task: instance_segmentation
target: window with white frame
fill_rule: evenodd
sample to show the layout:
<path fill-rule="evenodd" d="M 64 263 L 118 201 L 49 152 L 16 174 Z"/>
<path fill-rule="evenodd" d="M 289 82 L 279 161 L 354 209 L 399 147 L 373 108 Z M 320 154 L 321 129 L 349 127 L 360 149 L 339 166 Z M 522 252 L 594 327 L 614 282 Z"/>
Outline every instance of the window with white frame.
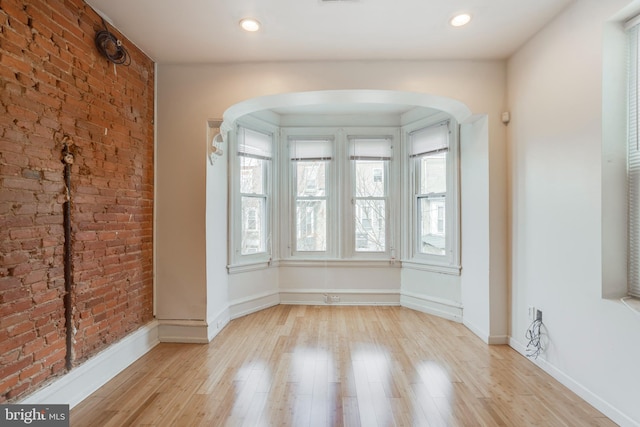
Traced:
<path fill-rule="evenodd" d="M 628 47 L 628 123 L 628 154 L 627 158 L 628 200 L 628 289 L 629 295 L 640 298 L 640 134 L 639 130 L 640 124 L 640 111 L 639 107 L 640 95 L 640 18 L 634 18 L 627 27 Z"/>
<path fill-rule="evenodd" d="M 391 158 L 392 147 L 390 138 L 368 138 L 352 137 L 349 142 L 352 177 L 352 205 L 354 206 L 353 225 L 356 252 L 384 253 L 388 251 L 387 219 L 389 215 L 388 180 L 389 162 Z"/>
<path fill-rule="evenodd" d="M 328 180 L 332 161 L 333 143 L 332 139 L 299 139 L 293 138 L 288 141 L 291 165 L 293 204 L 294 215 L 295 219 L 292 223 L 294 240 L 292 244 L 294 253 L 312 253 L 319 254 L 326 253 L 328 237 L 327 229 L 328 211 L 330 207 Z"/>
<path fill-rule="evenodd" d="M 408 136 L 408 151 L 410 162 L 412 193 L 411 207 L 413 220 L 411 230 L 413 261 L 430 263 L 457 268 L 458 252 L 457 237 L 457 161 L 456 150 L 452 151 L 450 121 L 448 120 L 412 130 Z"/>
<path fill-rule="evenodd" d="M 239 244 L 236 250 L 240 257 L 245 256 L 258 255 L 267 256 L 268 250 L 267 243 L 268 237 L 269 211 L 271 203 L 271 194 L 270 175 L 273 152 L 273 144 L 272 135 L 243 127 L 238 127 L 237 143 L 237 163 L 239 182 L 237 183 L 238 189 L 236 200 L 240 214 L 238 237 Z"/>
<path fill-rule="evenodd" d="M 236 156 L 231 169 L 231 221 L 234 232 L 230 245 L 235 255 L 230 264 L 239 264 L 240 272 L 247 265 L 259 265 L 273 257 L 281 263 L 291 262 L 362 261 L 373 262 L 399 258 L 406 266 L 459 275 L 457 160 L 456 128 L 450 120 L 441 121 L 436 117 L 415 122 L 405 127 L 311 128 L 273 128 L 269 133 L 238 126 Z M 280 147 L 275 148 L 274 134 L 279 134 Z M 394 156 L 394 144 L 398 145 L 399 156 Z M 277 171 L 271 171 L 272 163 L 279 165 Z M 272 225 L 278 233 L 271 236 Z M 271 254 L 272 239 L 276 252 Z M 281 158 L 274 157 L 274 152 L 281 153 Z"/>

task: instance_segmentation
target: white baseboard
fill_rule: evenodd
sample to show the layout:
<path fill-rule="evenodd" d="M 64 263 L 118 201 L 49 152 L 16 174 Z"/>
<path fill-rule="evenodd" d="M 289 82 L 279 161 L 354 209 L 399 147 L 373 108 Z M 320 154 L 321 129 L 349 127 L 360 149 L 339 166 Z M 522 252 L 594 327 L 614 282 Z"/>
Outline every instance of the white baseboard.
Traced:
<path fill-rule="evenodd" d="M 270 292 L 267 292 L 240 299 L 233 300 L 229 305 L 229 313 L 231 319 L 235 319 L 261 310 L 280 304 L 280 297 L 278 291 L 274 291 Z"/>
<path fill-rule="evenodd" d="M 280 303 L 288 305 L 378 305 L 396 306 L 400 305 L 399 294 L 399 290 L 358 289 L 306 289 L 302 290 L 294 289 L 280 289 Z M 325 302 L 325 295 L 338 297 L 339 301 L 329 303 Z"/>
<path fill-rule="evenodd" d="M 489 335 L 487 343 L 490 345 L 508 345 L 509 343 L 509 336 L 505 335 Z"/>
<path fill-rule="evenodd" d="M 624 427 L 640 427 L 640 423 L 632 419 L 592 392 L 581 384 L 570 377 L 553 365 L 542 358 L 536 359 L 528 359 L 532 362 L 591 405 L 617 424 Z M 526 347 L 522 344 L 513 338 L 509 338 L 509 346 L 526 357 Z"/>
<path fill-rule="evenodd" d="M 463 319 L 463 325 L 472 332 L 484 342 L 490 345 L 508 345 L 510 337 L 506 335 L 491 335 L 477 327 L 473 324 L 469 322 L 465 319 Z"/>
<path fill-rule="evenodd" d="M 202 320 L 158 319 L 158 337 L 160 342 L 185 343 L 194 343 L 207 344 L 223 329 L 230 320 L 229 308 L 226 307 L 206 321 Z"/>
<path fill-rule="evenodd" d="M 418 311 L 437 316 L 460 323 L 462 322 L 462 304 L 458 302 L 450 300 L 422 295 L 411 292 L 403 291 L 400 297 L 400 305 Z"/>
<path fill-rule="evenodd" d="M 17 403 L 34 404 L 67 404 L 72 408 L 98 389 L 158 344 L 158 321 L 152 321 L 127 336 L 73 369 L 63 376 Z"/>
<path fill-rule="evenodd" d="M 168 319 L 159 319 L 158 336 L 160 342 L 185 343 L 200 343 L 205 344 L 209 342 L 209 326 L 205 320 L 190 320 Z"/>
<path fill-rule="evenodd" d="M 208 329 L 208 342 L 211 342 L 215 337 L 229 322 L 231 320 L 229 307 L 227 306 L 210 319 L 208 321 L 209 328 Z"/>

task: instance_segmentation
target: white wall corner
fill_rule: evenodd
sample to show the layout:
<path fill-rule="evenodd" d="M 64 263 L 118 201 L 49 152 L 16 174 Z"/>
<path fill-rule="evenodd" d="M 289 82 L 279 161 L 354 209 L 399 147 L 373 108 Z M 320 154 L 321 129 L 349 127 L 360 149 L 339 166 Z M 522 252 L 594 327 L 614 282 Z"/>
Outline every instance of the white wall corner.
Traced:
<path fill-rule="evenodd" d="M 225 307 L 225 308 L 215 315 L 208 320 L 208 341 L 211 342 L 218 334 L 231 320 L 229 307 Z"/>
<path fill-rule="evenodd" d="M 536 359 L 528 359 L 533 363 L 569 389 L 617 424 L 623 427 L 640 427 L 640 423 L 632 419 L 578 382 L 550 363 L 544 359 L 544 355 Z M 521 354 L 526 357 L 526 346 L 517 340 L 511 337 L 509 340 L 509 346 Z"/>
<path fill-rule="evenodd" d="M 463 318 L 462 316 L 463 308 L 461 303 L 455 301 L 439 298 L 431 297 L 407 291 L 402 291 L 400 298 L 400 305 L 411 309 L 440 317 L 460 323 L 462 322 Z"/>
<path fill-rule="evenodd" d="M 280 297 L 278 291 L 270 291 L 244 298 L 237 299 L 230 302 L 229 307 L 229 311 L 230 319 L 234 319 L 274 306 L 280 304 Z"/>
<path fill-rule="evenodd" d="M 463 319 L 463 325 L 478 337 L 486 344 L 493 345 L 500 345 L 509 344 L 510 337 L 507 335 L 493 335 L 485 331 L 478 327 L 467 319 Z"/>
<path fill-rule="evenodd" d="M 67 404 L 72 408 L 108 382 L 146 353 L 159 344 L 158 335 L 158 322 L 154 320 L 133 332 L 73 369 L 63 376 L 35 392 L 18 403 L 25 404 Z"/>

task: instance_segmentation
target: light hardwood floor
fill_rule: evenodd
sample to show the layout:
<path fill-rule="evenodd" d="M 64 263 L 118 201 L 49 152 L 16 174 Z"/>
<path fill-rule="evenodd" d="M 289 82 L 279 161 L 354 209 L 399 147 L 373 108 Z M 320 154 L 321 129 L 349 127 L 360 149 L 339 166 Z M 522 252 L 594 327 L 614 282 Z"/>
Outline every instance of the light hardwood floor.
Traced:
<path fill-rule="evenodd" d="M 280 305 L 230 322 L 209 345 L 162 343 L 72 410 L 70 426 L 237 426 L 407 426 L 611 426 L 615 424 L 508 346 L 487 346 L 462 325 L 401 307 L 378 307 L 296 306 Z"/>

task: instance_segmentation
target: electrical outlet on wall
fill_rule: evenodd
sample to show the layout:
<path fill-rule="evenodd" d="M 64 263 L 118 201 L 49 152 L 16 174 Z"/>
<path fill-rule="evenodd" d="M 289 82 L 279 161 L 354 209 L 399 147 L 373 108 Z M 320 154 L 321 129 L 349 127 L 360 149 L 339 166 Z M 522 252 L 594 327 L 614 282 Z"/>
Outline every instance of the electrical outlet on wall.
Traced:
<path fill-rule="evenodd" d="M 336 295 L 332 296 L 331 297 L 331 302 L 338 302 L 340 301 L 340 297 L 338 296 L 334 296 Z"/>
<path fill-rule="evenodd" d="M 529 306 L 528 309 L 528 319 L 532 321 L 536 319 L 536 308 L 533 306 Z"/>

